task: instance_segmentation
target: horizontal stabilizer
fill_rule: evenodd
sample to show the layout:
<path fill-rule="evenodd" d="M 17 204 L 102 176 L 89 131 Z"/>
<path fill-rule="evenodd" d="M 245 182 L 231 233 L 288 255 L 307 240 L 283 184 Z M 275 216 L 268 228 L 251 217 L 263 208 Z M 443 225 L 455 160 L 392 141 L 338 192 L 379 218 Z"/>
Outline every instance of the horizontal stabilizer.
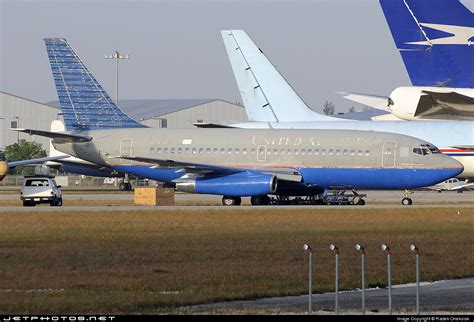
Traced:
<path fill-rule="evenodd" d="M 65 155 L 62 155 L 64 156 L 47 157 L 35 159 L 25 160 L 18 161 L 8 162 L 8 166 L 9 168 L 13 168 L 19 166 L 34 165 L 41 164 L 48 161 L 54 161 L 66 158 L 69 156 Z"/>
<path fill-rule="evenodd" d="M 346 99 L 371 107 L 382 110 L 386 111 L 390 111 L 388 107 L 388 97 L 379 96 L 366 94 L 354 93 L 340 92 L 336 92 L 341 95 Z"/>
<path fill-rule="evenodd" d="M 26 133 L 30 135 L 36 135 L 50 138 L 55 140 L 59 140 L 71 142 L 88 142 L 92 140 L 91 136 L 75 134 L 56 132 L 43 131 L 39 130 L 27 129 L 15 128 L 17 129 L 11 129 L 11 130 L 19 132 Z"/>

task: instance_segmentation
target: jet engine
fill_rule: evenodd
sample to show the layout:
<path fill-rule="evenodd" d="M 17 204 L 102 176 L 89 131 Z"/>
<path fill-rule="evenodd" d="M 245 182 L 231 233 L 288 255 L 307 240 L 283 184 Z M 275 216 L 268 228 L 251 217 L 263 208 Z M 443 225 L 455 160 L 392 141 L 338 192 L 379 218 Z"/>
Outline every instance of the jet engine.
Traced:
<path fill-rule="evenodd" d="M 35 175 L 47 176 L 51 175 L 50 168 L 50 167 L 44 164 L 40 164 L 42 165 L 36 165 L 34 171 Z"/>
<path fill-rule="evenodd" d="M 176 190 L 179 191 L 193 193 L 212 194 L 230 196 L 237 196 L 241 197 L 246 196 L 256 196 L 276 193 L 278 181 L 275 175 L 256 172 L 245 171 L 226 175 L 207 175 L 193 179 L 182 181 L 176 183 Z"/>

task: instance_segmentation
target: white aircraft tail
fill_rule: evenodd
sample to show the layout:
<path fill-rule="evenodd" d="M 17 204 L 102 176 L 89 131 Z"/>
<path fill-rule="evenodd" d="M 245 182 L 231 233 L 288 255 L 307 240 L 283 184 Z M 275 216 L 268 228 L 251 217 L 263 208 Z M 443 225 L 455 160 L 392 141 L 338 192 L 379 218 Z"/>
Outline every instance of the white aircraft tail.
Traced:
<path fill-rule="evenodd" d="M 269 122 L 316 121 L 332 121 L 340 119 L 323 115 L 315 112 L 308 107 L 300 97 L 244 31 L 240 30 L 223 30 L 221 32 L 227 52 L 248 118 L 252 121 Z"/>

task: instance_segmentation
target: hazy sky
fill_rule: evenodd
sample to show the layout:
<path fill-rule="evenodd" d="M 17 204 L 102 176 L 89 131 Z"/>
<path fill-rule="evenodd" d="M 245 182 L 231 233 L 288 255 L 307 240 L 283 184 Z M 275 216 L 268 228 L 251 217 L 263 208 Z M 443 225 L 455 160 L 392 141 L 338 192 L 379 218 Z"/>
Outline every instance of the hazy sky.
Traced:
<path fill-rule="evenodd" d="M 82 1 L 0 0 L 0 91 L 43 102 L 57 100 L 43 38 L 48 37 L 65 37 L 90 70 L 112 97 L 115 96 L 115 67 L 113 62 L 104 58 L 105 54 L 112 53 L 117 49 L 124 54 L 130 54 L 130 59 L 120 63 L 120 99 L 148 98 L 220 98 L 235 102 L 241 100 L 221 38 L 220 29 L 244 29 L 290 83 L 313 109 L 320 110 L 326 100 L 333 100 L 338 111 L 346 111 L 353 104 L 339 96 L 335 91 L 351 91 L 387 95 L 396 87 L 411 84 L 390 33 L 381 9 L 377 0 L 356 0 L 258 1 L 252 0 L 190 1 Z"/>

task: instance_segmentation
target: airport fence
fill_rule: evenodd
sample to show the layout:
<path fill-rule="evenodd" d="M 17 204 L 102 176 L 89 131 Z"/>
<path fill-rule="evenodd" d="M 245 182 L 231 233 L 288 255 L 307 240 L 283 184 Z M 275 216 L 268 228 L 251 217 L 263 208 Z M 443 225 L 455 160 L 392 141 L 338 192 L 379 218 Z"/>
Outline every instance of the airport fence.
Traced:
<path fill-rule="evenodd" d="M 89 176 L 77 175 L 68 175 L 66 176 L 56 176 L 56 181 L 58 185 L 73 187 L 117 187 L 121 179 L 115 178 L 93 177 Z M 0 182 L 0 186 L 21 186 L 23 182 L 24 176 L 20 175 L 8 175 Z M 134 179 L 130 181 L 134 187 L 156 186 L 160 184 L 155 181 L 144 179 Z"/>

